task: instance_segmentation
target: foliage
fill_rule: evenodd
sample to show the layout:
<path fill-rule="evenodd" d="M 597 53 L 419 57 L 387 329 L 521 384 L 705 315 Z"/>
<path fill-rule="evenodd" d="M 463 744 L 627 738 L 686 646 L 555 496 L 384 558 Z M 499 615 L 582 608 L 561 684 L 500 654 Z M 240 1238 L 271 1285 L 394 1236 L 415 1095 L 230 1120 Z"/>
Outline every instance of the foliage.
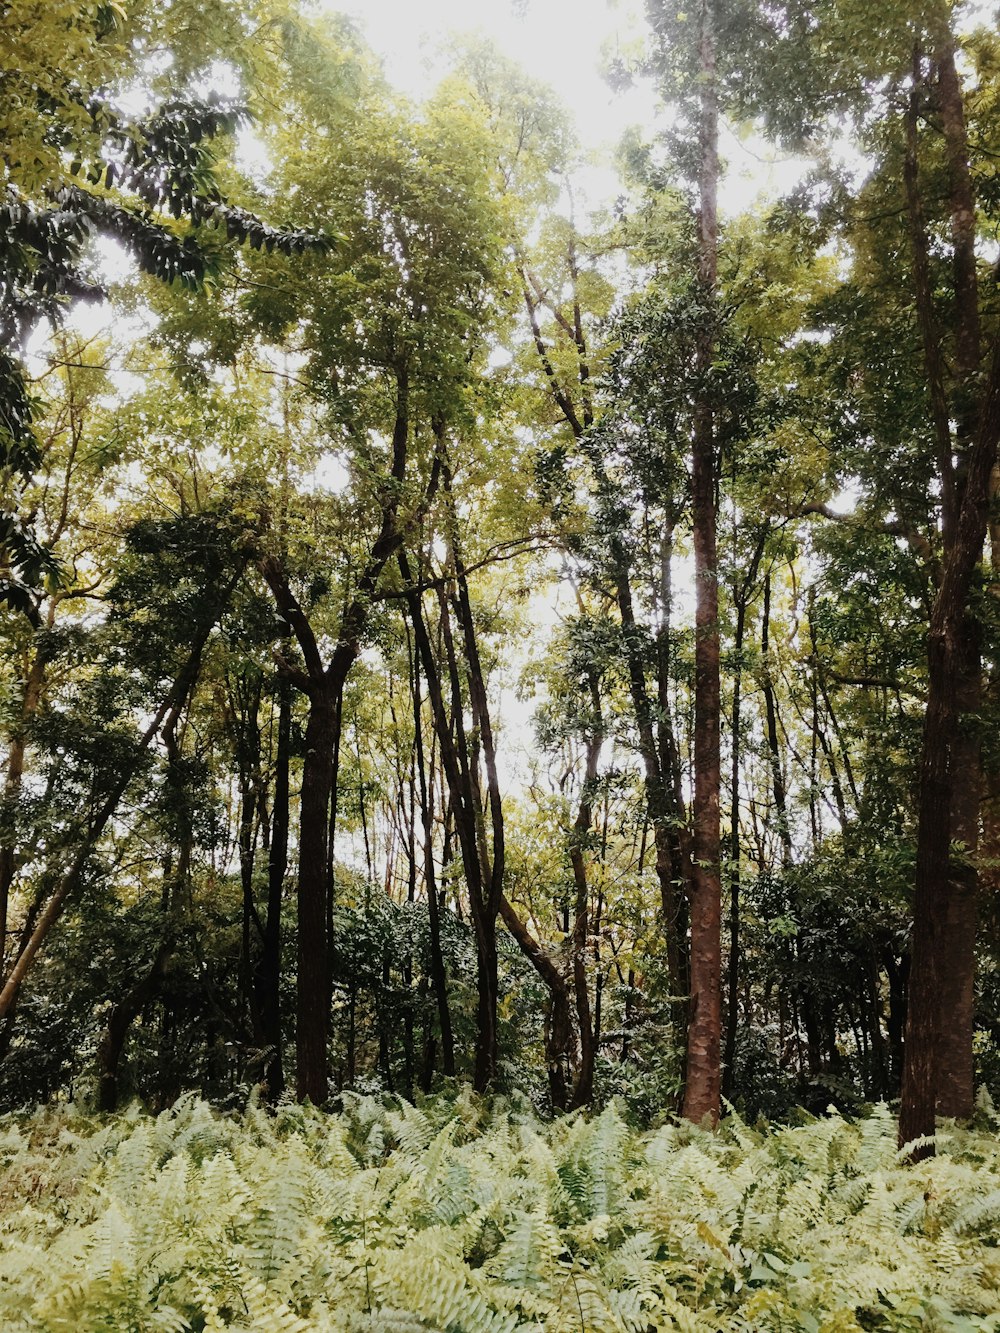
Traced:
<path fill-rule="evenodd" d="M 412 1105 L 391 1097 L 346 1096 L 336 1116 L 284 1105 L 273 1118 L 254 1107 L 231 1119 L 188 1097 L 153 1120 L 135 1108 L 113 1119 L 92 1120 L 65 1106 L 25 1118 L 7 1117 L 0 1130 L 0 1251 L 3 1255 L 0 1310 L 5 1326 L 41 1330 L 96 1329 L 400 1330 L 498 1333 L 516 1330 L 808 1330 L 985 1330 L 996 1327 L 1000 1154 L 993 1134 L 969 1129 L 941 1134 L 938 1159 L 917 1167 L 899 1165 L 893 1121 L 883 1106 L 853 1124 L 836 1116 L 780 1130 L 753 1130 L 733 1116 L 717 1137 L 673 1124 L 641 1135 L 629 1130 L 613 1106 L 591 1121 L 575 1115 L 547 1125 L 518 1102 L 483 1103 L 465 1093 Z"/>
<path fill-rule="evenodd" d="M 0 48 L 9 53 L 0 82 L 3 93 L 4 172 L 0 209 L 0 466 L 3 476 L 28 479 L 40 462 L 33 422 L 38 408 L 22 363 L 25 346 L 39 324 L 56 325 L 72 303 L 104 298 L 93 242 L 117 242 L 144 273 L 195 291 L 220 268 L 227 241 L 295 254 L 328 248 L 328 239 L 305 230 L 274 228 L 221 194 L 215 140 L 230 136 L 251 117 L 247 106 L 230 98 L 197 96 L 182 78 L 205 73 L 218 54 L 239 58 L 240 45 L 225 47 L 242 25 L 239 11 L 223 0 L 194 24 L 173 13 L 155 37 L 160 51 L 149 51 L 150 31 L 163 25 L 163 5 L 138 5 L 131 16 L 116 2 L 44 5 L 19 0 L 0 16 Z M 21 611 L 30 608 L 30 591 L 44 573 L 56 578 L 59 564 L 5 503 L 0 509 L 0 553 L 16 577 L 3 579 L 0 596 Z M 149 85 L 156 61 L 165 54 L 174 71 L 171 95 L 143 114 L 128 114 L 125 109 L 136 80 Z M 184 27 L 200 32 L 202 41 L 192 53 Z M 223 33 L 214 28 L 220 17 L 230 20 Z"/>

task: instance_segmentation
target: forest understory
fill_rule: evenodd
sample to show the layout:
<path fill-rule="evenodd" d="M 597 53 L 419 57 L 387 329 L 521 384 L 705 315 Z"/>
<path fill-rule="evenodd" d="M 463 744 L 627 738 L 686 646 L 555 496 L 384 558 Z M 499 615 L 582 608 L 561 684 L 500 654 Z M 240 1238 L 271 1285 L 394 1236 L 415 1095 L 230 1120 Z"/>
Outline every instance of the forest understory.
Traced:
<path fill-rule="evenodd" d="M 66 1107 L 0 1121 L 0 1321 L 5 1329 L 50 1333 L 244 1330 L 248 1333 L 503 1333 L 532 1329 L 560 1333 L 729 1332 L 866 1333 L 870 1330 L 983 1331 L 1000 1328 L 1000 1148 L 992 1106 L 984 1102 L 975 1128 L 941 1127 L 935 1157 L 916 1165 L 900 1161 L 894 1120 L 882 1106 L 851 1122 L 835 1114 L 782 1128 L 751 1128 L 734 1114 L 714 1133 L 680 1122 L 638 1132 L 614 1109 L 544 1122 L 523 1099 L 481 1099 L 467 1091 L 410 1104 L 397 1098 L 348 1095 L 335 1115 L 286 1102 L 272 1116 L 257 1107 L 226 1117 L 191 1096 L 154 1119 L 136 1107 L 115 1117 L 87 1118 Z"/>

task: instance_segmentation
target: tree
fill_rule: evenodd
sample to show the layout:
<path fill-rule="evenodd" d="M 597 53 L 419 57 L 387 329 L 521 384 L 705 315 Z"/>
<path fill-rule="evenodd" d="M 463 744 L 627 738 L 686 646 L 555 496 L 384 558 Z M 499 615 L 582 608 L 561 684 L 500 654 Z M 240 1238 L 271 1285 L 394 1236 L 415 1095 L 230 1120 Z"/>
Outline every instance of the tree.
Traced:
<path fill-rule="evenodd" d="M 328 246 L 322 236 L 296 229 L 276 230 L 251 213 L 226 201 L 219 187 L 212 141 L 248 122 L 249 110 L 240 101 L 195 96 L 191 88 L 220 54 L 237 61 L 246 54 L 245 43 L 232 40 L 241 27 L 239 9 L 225 0 L 217 0 L 191 24 L 187 5 L 138 4 L 129 15 L 117 3 L 54 4 L 40 18 L 31 0 L 5 7 L 1 32 L 20 57 L 3 73 L 5 196 L 0 207 L 0 234 L 5 239 L 0 269 L 0 392 L 4 405 L 0 423 L 0 454 L 7 485 L 29 477 L 39 458 L 32 425 L 35 408 L 19 355 L 38 324 L 56 325 L 71 302 L 101 299 L 106 293 L 95 273 L 91 244 L 96 237 L 118 242 L 142 270 L 165 282 L 196 289 L 218 270 L 226 241 L 293 254 Z M 13 495 L 0 512 L 0 555 L 5 569 L 0 593 L 8 604 L 26 611 L 30 589 L 45 575 L 56 579 L 59 567 L 15 513 Z M 157 62 L 155 51 L 170 53 L 175 83 L 158 108 L 131 118 L 120 109 L 120 98 L 137 81 L 147 81 Z M 164 80 L 153 77 L 151 91 L 160 91 Z"/>

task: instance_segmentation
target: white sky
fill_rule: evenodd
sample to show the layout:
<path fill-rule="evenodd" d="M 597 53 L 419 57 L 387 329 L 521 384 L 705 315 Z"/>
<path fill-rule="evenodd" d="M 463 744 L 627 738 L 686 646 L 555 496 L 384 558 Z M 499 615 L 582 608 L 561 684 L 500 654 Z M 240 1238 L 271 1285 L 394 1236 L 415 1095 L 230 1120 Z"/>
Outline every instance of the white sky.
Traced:
<path fill-rule="evenodd" d="M 655 114 L 656 96 L 647 85 L 638 85 L 623 93 L 613 93 L 600 74 L 608 55 L 629 51 L 646 31 L 641 0 L 490 0 L 320 0 L 329 10 L 349 14 L 358 21 L 370 45 L 383 59 L 387 75 L 394 86 L 418 98 L 432 90 L 442 69 L 438 50 L 451 33 L 477 33 L 486 37 L 533 76 L 551 86 L 573 115 L 579 142 L 594 164 L 586 173 L 585 189 L 592 207 L 610 203 L 619 191 L 610 165 L 613 148 L 629 125 L 651 126 Z M 742 211 L 760 194 L 774 196 L 790 188 L 803 172 L 801 160 L 774 160 L 766 146 L 754 139 L 742 142 L 724 128 L 720 147 L 729 167 L 723 199 L 731 211 Z"/>
<path fill-rule="evenodd" d="M 602 47 L 628 43 L 639 30 L 641 8 L 631 0 L 522 0 L 521 5 L 508 0 L 334 0 L 324 0 L 329 8 L 350 14 L 359 21 L 371 46 L 382 55 L 392 83 L 418 96 L 434 84 L 434 47 L 453 32 L 478 33 L 490 39 L 502 52 L 518 62 L 529 74 L 551 85 L 570 108 L 576 118 L 582 143 L 594 147 L 642 115 L 648 100 L 637 93 L 625 98 L 615 97 L 598 73 Z"/>

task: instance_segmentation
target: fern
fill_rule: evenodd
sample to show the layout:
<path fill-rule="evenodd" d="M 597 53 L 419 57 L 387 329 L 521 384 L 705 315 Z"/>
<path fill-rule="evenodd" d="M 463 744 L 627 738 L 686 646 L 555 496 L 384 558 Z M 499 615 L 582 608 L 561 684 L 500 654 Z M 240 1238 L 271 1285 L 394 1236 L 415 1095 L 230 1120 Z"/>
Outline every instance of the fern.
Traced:
<path fill-rule="evenodd" d="M 252 1104 L 241 1118 L 224 1118 L 193 1097 L 153 1120 L 135 1109 L 105 1121 L 80 1117 L 69 1108 L 0 1121 L 0 1328 L 42 1332 L 242 1330 L 270 1333 L 526 1333 L 769 1330 L 947 1329 L 1000 1330 L 1000 1145 L 992 1134 L 956 1128 L 937 1138 L 938 1156 L 913 1167 L 897 1154 L 893 1118 L 880 1107 L 854 1125 L 838 1117 L 763 1133 L 734 1120 L 715 1135 L 680 1125 L 635 1134 L 613 1107 L 591 1121 L 579 1114 L 545 1125 L 517 1102 L 483 1102 L 464 1092 L 411 1107 L 396 1098 L 347 1097 L 337 1117 L 286 1103 L 271 1117 Z"/>

